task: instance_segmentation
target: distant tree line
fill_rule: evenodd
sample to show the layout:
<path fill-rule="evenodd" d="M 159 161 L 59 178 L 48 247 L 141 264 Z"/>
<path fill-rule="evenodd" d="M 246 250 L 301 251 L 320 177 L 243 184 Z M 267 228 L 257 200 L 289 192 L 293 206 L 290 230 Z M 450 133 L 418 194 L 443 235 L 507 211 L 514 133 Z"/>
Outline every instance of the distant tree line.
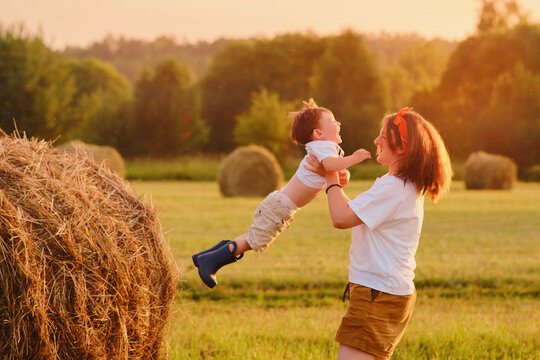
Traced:
<path fill-rule="evenodd" d="M 140 68 L 132 83 L 106 61 L 123 57 L 131 64 L 140 54 L 139 65 L 156 49 L 173 44 L 161 38 L 146 47 L 137 42 L 107 38 L 103 43 L 90 46 L 96 56 L 78 57 L 72 54 L 83 52 L 68 48 L 63 54 L 49 49 L 39 36 L 27 34 L 22 27 L 2 30 L 2 75 L 6 80 L 2 95 L 2 128 L 9 133 L 14 127 L 13 118 L 19 129 L 27 134 L 51 139 L 60 136 L 59 143 L 76 137 L 89 142 L 115 146 L 125 155 L 169 156 L 192 152 L 230 152 L 236 145 L 256 141 L 267 146 L 280 158 L 290 151 L 287 113 L 301 105 L 301 101 L 313 96 L 321 105 L 332 109 L 343 124 L 346 150 L 351 151 L 359 146 L 370 147 L 380 119 L 389 106 L 401 106 L 389 100 L 388 89 L 397 84 L 392 92 L 405 103 L 413 92 L 401 81 L 386 82 L 390 72 L 407 65 L 398 54 L 402 49 L 376 55 L 366 47 L 363 37 L 351 31 L 332 37 L 319 37 L 307 34 L 288 34 L 269 39 L 229 40 L 212 55 L 204 74 L 196 76 L 185 58 L 182 62 L 173 52 L 163 51 L 157 55 L 162 57 L 155 65 Z M 409 53 L 416 47 L 420 57 L 432 59 L 429 66 L 438 61 L 441 70 L 449 53 L 446 41 L 427 41 L 416 36 L 407 36 Z M 380 48 L 393 48 L 389 44 L 401 42 L 389 36 L 381 36 Z M 441 73 L 424 72 L 428 78 L 424 83 L 436 83 Z M 445 49 L 432 56 L 429 43 L 432 49 Z M 393 63 L 383 69 L 377 63 Z M 248 119 L 248 114 L 256 114 L 260 116 Z M 416 71 L 412 68 L 403 73 Z"/>
<path fill-rule="evenodd" d="M 134 39 L 127 39 L 122 36 L 116 37 L 108 34 L 104 39 L 95 42 L 87 47 L 80 47 L 68 46 L 63 52 L 65 56 L 81 59 L 87 57 L 96 58 L 114 66 L 117 71 L 125 76 L 134 84 L 142 67 L 153 68 L 160 62 L 172 57 L 181 62 L 186 62 L 197 78 L 202 76 L 210 64 L 213 54 L 225 47 L 228 43 L 228 39 L 219 39 L 212 42 L 200 41 L 196 43 L 179 43 L 173 37 L 161 36 L 152 41 L 146 41 Z"/>
<path fill-rule="evenodd" d="M 148 42 L 109 37 L 86 48 L 67 48 L 64 52 L 52 51 L 38 35 L 28 34 L 23 27 L 0 28 L 0 128 L 9 133 L 15 126 L 29 135 L 64 142 L 76 138 L 96 144 L 113 145 L 125 156 L 167 157 L 191 153 L 225 153 L 242 144 L 256 143 L 266 147 L 280 158 L 294 150 L 288 139 L 288 112 L 298 108 L 303 100 L 313 97 L 320 105 L 331 109 L 342 124 L 343 147 L 348 152 L 360 147 L 373 150 L 372 142 L 384 114 L 407 105 L 413 106 L 440 129 L 454 158 L 462 161 L 471 151 L 482 150 L 511 156 L 522 168 L 540 162 L 540 26 L 527 22 L 517 3 L 511 0 L 484 0 L 478 23 L 477 33 L 457 44 L 439 39 L 427 40 L 416 35 L 390 36 L 364 36 L 349 30 L 335 36 L 316 36 L 312 34 L 284 34 L 271 39 L 221 40 L 212 43 L 178 44 L 172 39 L 164 37 Z"/>

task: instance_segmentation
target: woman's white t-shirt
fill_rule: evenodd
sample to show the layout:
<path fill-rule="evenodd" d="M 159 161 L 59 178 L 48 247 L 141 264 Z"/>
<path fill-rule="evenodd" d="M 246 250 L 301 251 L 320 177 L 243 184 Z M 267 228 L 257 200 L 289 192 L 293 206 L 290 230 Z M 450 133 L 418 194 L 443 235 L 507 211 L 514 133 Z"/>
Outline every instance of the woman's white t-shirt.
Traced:
<path fill-rule="evenodd" d="M 419 194 L 413 183 L 387 174 L 382 177 L 378 178 L 370 189 L 348 202 L 349 206 L 363 223 L 352 228 L 352 243 L 350 251 L 349 281 L 381 291 L 396 295 L 406 295 L 414 293 L 414 271 L 416 266 L 415 257 L 422 226 L 424 196 Z"/>
<path fill-rule="evenodd" d="M 302 160 L 297 170 L 296 175 L 300 181 L 310 188 L 322 188 L 326 185 L 326 181 L 324 177 L 306 169 L 303 165 L 307 165 L 306 159 L 310 153 L 317 157 L 318 161 L 320 162 L 329 157 L 343 157 L 343 151 L 339 145 L 333 141 L 323 140 L 317 140 L 306 143 L 305 147 L 308 154 Z"/>

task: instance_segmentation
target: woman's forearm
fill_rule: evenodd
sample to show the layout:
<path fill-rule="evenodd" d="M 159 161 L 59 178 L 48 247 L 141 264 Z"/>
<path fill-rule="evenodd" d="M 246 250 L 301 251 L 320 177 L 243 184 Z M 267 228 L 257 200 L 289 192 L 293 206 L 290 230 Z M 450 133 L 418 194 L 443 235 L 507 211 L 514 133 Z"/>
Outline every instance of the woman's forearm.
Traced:
<path fill-rule="evenodd" d="M 328 173 L 326 177 L 328 189 L 327 194 L 330 215 L 332 220 L 333 226 L 337 228 L 344 229 L 350 228 L 354 226 L 362 224 L 362 222 L 350 208 L 348 204 L 349 199 L 339 186 L 335 186 L 329 187 L 333 184 L 339 184 L 339 179 L 337 173 Z"/>

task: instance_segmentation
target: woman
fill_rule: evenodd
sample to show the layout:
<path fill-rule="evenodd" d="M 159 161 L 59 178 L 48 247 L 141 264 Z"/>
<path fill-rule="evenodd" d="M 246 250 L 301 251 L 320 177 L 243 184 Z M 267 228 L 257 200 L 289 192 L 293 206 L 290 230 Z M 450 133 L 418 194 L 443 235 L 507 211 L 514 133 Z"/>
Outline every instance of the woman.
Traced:
<path fill-rule="evenodd" d="M 346 290 L 350 296 L 349 304 L 335 338 L 339 345 L 338 360 L 353 359 L 389 359 L 404 332 L 415 304 L 416 294 L 414 283 L 415 255 L 422 227 L 424 193 L 428 193 L 435 203 L 450 187 L 452 173 L 449 157 L 443 141 L 434 126 L 410 108 L 404 108 L 400 112 L 386 116 L 382 121 L 380 135 L 373 141 L 377 146 L 377 161 L 388 167 L 388 173 L 377 179 L 369 190 L 350 200 L 342 190 L 337 173 L 325 171 L 315 159 L 311 158 L 310 167 L 326 177 L 329 209 L 334 227 L 342 229 L 352 228 L 352 243 L 350 253 L 349 280 Z"/>

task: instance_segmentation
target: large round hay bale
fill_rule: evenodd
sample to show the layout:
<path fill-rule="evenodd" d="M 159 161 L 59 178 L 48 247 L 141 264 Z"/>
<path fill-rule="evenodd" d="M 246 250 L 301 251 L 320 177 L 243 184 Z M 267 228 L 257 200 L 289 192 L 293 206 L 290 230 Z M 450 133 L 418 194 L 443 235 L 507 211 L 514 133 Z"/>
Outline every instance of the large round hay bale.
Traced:
<path fill-rule="evenodd" d="M 114 148 L 110 146 L 104 146 L 84 143 L 83 141 L 76 140 L 60 146 L 60 148 L 70 152 L 74 152 L 78 148 L 82 150 L 94 158 L 95 161 L 103 164 L 123 177 L 125 176 L 125 165 L 122 157 L 120 153 Z"/>
<path fill-rule="evenodd" d="M 267 150 L 259 146 L 251 145 L 238 148 L 224 158 L 220 166 L 218 174 L 218 182 L 222 195 L 230 197 L 237 196 L 266 196 L 271 192 L 279 188 L 283 179 L 282 171 L 275 157 Z"/>
<path fill-rule="evenodd" d="M 165 330 L 176 289 L 176 273 L 173 261 L 164 240 L 156 208 L 144 201 L 116 174 L 95 162 L 83 151 L 67 152 L 52 147 L 47 142 L 3 136 L 0 140 L 0 297 L 0 359 L 159 359 Z"/>
<path fill-rule="evenodd" d="M 465 164 L 465 184 L 467 189 L 511 189 L 517 178 L 517 166 L 510 158 L 500 155 L 486 153 L 482 151 L 478 151 L 469 156 Z"/>

